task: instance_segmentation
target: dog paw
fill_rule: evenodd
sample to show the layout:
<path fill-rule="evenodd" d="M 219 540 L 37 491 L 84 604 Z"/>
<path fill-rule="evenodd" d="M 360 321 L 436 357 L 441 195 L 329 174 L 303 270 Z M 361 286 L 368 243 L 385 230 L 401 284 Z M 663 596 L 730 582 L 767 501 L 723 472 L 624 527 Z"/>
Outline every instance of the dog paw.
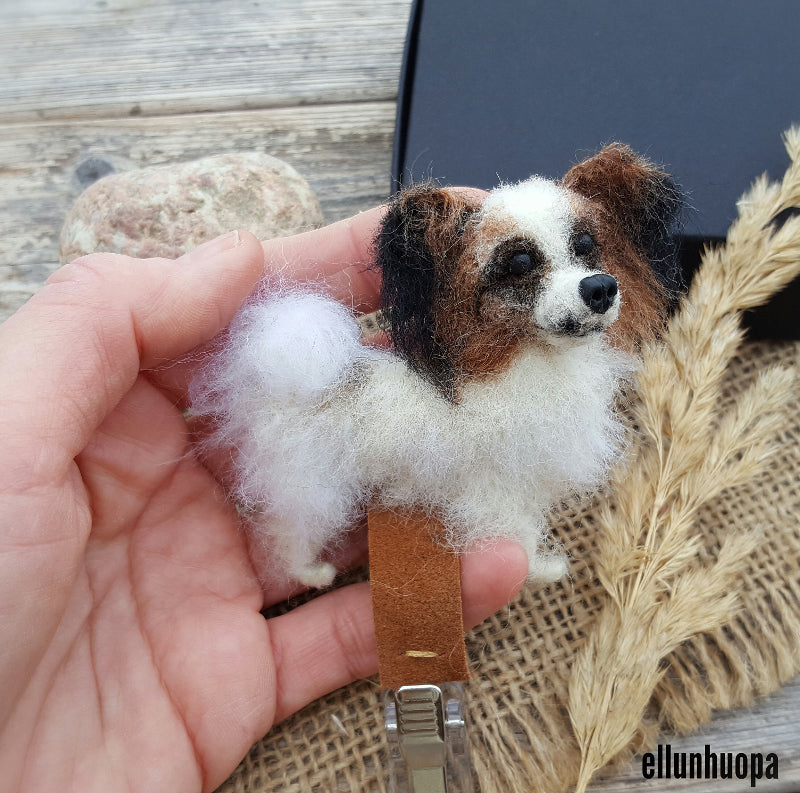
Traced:
<path fill-rule="evenodd" d="M 332 564 L 324 562 L 316 562 L 304 566 L 298 570 L 295 577 L 302 584 L 307 587 L 320 588 L 329 586 L 333 581 L 337 573 L 336 568 Z"/>
<path fill-rule="evenodd" d="M 528 583 L 542 585 L 557 581 L 566 575 L 568 571 L 568 564 L 566 555 L 552 554 L 545 554 L 531 555 L 529 558 L 529 567 L 527 579 Z"/>

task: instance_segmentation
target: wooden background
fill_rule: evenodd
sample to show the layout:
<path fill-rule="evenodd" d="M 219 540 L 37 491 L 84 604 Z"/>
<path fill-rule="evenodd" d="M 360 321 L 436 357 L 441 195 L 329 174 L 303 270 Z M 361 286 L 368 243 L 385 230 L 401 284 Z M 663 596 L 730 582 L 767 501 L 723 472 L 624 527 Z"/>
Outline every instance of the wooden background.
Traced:
<path fill-rule="evenodd" d="M 0 4 L 0 320 L 19 307 L 57 266 L 59 229 L 65 212 L 83 188 L 78 166 L 95 157 L 120 170 L 189 160 L 211 154 L 243 150 L 268 152 L 291 163 L 311 182 L 329 222 L 379 203 L 387 195 L 397 87 L 410 0 L 4 0 Z M 759 783 L 758 790 L 800 791 L 800 682 L 796 681 L 749 711 L 719 714 L 702 734 L 681 739 L 663 738 L 677 750 L 696 751 L 709 742 L 716 751 L 776 752 L 780 759 L 780 781 Z M 723 792 L 749 789 L 749 781 L 665 782 L 642 783 L 640 760 L 624 774 L 592 788 L 607 793 L 644 789 Z"/>

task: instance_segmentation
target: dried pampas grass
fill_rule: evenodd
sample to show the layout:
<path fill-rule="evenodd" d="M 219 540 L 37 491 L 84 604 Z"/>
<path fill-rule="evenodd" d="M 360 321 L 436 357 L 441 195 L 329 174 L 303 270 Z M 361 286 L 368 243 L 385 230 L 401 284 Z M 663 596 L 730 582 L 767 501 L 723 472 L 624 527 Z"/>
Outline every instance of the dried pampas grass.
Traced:
<path fill-rule="evenodd" d="M 800 217 L 785 218 L 780 214 L 800 205 L 800 129 L 791 129 L 784 138 L 792 163 L 780 184 L 772 184 L 763 176 L 738 203 L 739 217 L 730 229 L 725 246 L 706 251 L 687 298 L 669 325 L 663 342 L 646 350 L 639 380 L 639 399 L 633 416 L 638 432 L 627 464 L 614 473 L 610 487 L 614 495 L 598 512 L 599 553 L 595 569 L 607 595 L 590 637 L 575 659 L 569 682 L 569 715 L 582 758 L 576 790 L 581 793 L 598 770 L 632 746 L 632 741 L 652 738 L 658 722 L 643 725 L 646 709 L 664 673 L 666 657 L 691 636 L 713 630 L 728 622 L 738 606 L 735 578 L 742 575 L 759 536 L 732 528 L 712 562 L 701 561 L 701 540 L 695 529 L 698 509 L 725 490 L 743 485 L 766 467 L 786 405 L 794 394 L 795 369 L 776 367 L 762 371 L 730 407 L 720 409 L 722 379 L 742 340 L 741 311 L 761 304 L 800 273 Z"/>

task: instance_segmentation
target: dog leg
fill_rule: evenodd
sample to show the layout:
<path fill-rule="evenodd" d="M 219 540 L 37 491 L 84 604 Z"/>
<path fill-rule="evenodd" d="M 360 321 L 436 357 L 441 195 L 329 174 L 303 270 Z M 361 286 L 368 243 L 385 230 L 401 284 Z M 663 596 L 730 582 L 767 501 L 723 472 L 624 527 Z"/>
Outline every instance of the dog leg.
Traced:
<path fill-rule="evenodd" d="M 565 555 L 551 552 L 544 553 L 540 551 L 532 553 L 528 551 L 529 563 L 527 580 L 529 584 L 542 585 L 552 583 L 559 580 L 567 574 L 568 570 L 567 559 Z"/>
<path fill-rule="evenodd" d="M 559 580 L 568 573 L 568 563 L 566 555 L 547 547 L 544 543 L 547 531 L 547 522 L 541 517 L 534 519 L 529 514 L 517 525 L 530 527 L 527 532 L 521 532 L 517 539 L 526 551 L 529 560 L 527 580 L 529 584 L 542 585 L 552 583 Z"/>
<path fill-rule="evenodd" d="M 306 587 L 321 588 L 329 586 L 333 581 L 337 573 L 336 568 L 331 563 L 319 561 L 308 563 L 299 567 L 294 567 L 290 569 L 291 576 Z"/>
<path fill-rule="evenodd" d="M 332 583 L 337 573 L 337 569 L 333 564 L 320 560 L 320 555 L 325 546 L 325 539 L 316 539 L 305 536 L 296 525 L 280 524 L 273 520 L 269 531 L 276 540 L 275 551 L 282 563 L 285 572 L 288 577 L 307 587 L 320 588 L 328 586 Z"/>

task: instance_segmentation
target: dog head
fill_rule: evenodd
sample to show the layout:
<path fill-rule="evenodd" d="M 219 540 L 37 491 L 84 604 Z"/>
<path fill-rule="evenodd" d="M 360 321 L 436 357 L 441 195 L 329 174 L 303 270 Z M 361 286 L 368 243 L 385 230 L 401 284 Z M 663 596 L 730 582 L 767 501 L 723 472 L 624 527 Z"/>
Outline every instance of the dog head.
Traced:
<path fill-rule="evenodd" d="M 578 345 L 607 331 L 613 344 L 631 349 L 660 329 L 669 303 L 680 285 L 675 233 L 682 205 L 678 191 L 666 173 L 619 144 L 610 146 L 571 169 L 560 183 L 534 177 L 518 184 L 498 187 L 482 201 L 463 192 L 427 185 L 403 191 L 393 200 L 376 241 L 376 261 L 382 272 L 382 297 L 394 346 L 412 368 L 432 382 L 448 398 L 457 399 L 460 386 L 469 379 L 481 379 L 503 371 L 524 346 L 535 344 L 556 348 Z"/>

